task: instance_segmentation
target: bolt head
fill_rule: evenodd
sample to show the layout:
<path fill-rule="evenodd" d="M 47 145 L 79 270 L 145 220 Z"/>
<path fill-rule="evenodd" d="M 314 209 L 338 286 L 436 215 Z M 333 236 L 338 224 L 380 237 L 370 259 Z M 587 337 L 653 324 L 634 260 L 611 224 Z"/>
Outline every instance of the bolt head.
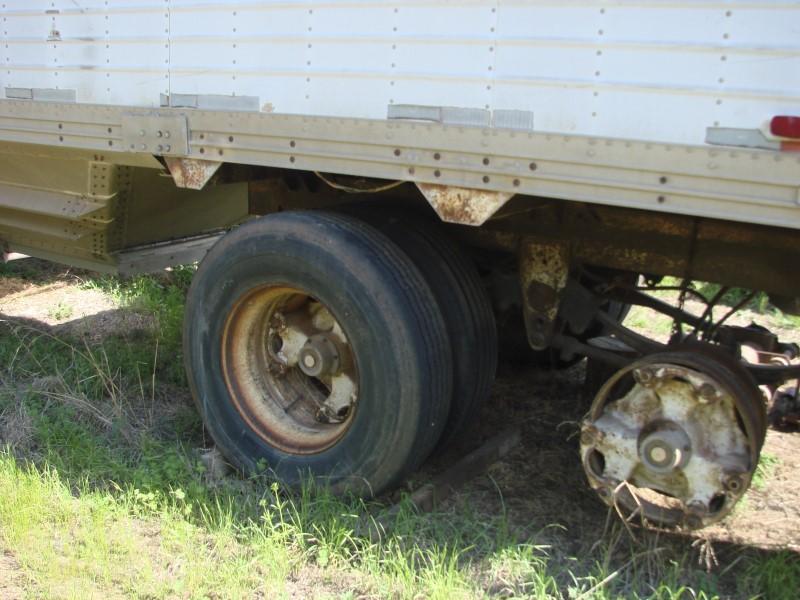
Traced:
<path fill-rule="evenodd" d="M 654 375 L 652 371 L 644 368 L 640 368 L 633 371 L 633 376 L 635 380 L 640 384 L 646 386 L 652 385 L 654 379 Z"/>
<path fill-rule="evenodd" d="M 595 441 L 595 436 L 594 432 L 587 428 L 581 432 L 580 443 L 585 446 L 592 445 Z"/>
<path fill-rule="evenodd" d="M 719 397 L 719 391 L 713 384 L 709 383 L 703 383 L 698 390 L 698 394 L 701 400 L 708 402 L 715 400 Z"/>
<path fill-rule="evenodd" d="M 725 475 L 723 479 L 723 487 L 728 491 L 734 493 L 738 493 L 742 491 L 745 486 L 745 482 L 744 478 L 741 474 L 737 473 L 730 473 Z"/>
<path fill-rule="evenodd" d="M 529 340 L 532 345 L 537 348 L 541 348 L 547 345 L 546 337 L 542 332 L 534 331 L 529 333 Z"/>

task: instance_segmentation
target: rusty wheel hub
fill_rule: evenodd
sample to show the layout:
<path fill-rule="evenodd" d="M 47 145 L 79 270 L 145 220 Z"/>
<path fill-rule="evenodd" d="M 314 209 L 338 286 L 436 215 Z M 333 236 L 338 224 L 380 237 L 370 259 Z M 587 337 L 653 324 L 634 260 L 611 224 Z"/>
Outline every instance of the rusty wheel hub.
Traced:
<path fill-rule="evenodd" d="M 588 480 L 604 501 L 628 517 L 636 516 L 660 525 L 698 528 L 719 520 L 729 513 L 750 484 L 766 430 L 763 402 L 755 385 L 736 361 L 712 353 L 674 352 L 649 357 L 619 371 L 601 389 L 581 430 L 581 453 Z"/>
<path fill-rule="evenodd" d="M 301 290 L 278 286 L 265 286 L 251 292 L 240 299 L 230 312 L 222 338 L 223 374 L 234 405 L 251 428 L 268 443 L 287 453 L 304 455 L 322 452 L 335 444 L 348 429 L 356 409 L 358 396 L 358 377 L 356 363 L 348 339 L 339 323 L 324 305 Z"/>

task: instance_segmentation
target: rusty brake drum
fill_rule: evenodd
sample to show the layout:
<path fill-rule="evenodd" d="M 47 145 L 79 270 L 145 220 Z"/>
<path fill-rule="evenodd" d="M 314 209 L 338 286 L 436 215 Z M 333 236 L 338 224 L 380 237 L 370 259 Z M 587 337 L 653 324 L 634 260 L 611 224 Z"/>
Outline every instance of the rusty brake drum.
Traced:
<path fill-rule="evenodd" d="M 766 434 L 766 414 L 763 400 L 756 384 L 742 364 L 719 348 L 701 345 L 651 355 L 620 370 L 601 388 L 581 429 L 581 458 L 590 484 L 607 504 L 615 507 L 627 518 L 635 516 L 659 525 L 699 528 L 725 518 L 750 484 Z"/>

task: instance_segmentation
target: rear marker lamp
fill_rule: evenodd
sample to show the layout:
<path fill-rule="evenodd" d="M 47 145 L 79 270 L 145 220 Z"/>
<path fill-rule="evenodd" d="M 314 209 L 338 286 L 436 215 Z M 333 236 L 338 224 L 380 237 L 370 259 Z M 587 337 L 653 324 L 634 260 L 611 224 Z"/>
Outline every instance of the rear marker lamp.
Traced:
<path fill-rule="evenodd" d="M 790 116 L 776 116 L 771 120 L 770 130 L 773 136 L 795 139 L 800 139 L 800 117 Z"/>

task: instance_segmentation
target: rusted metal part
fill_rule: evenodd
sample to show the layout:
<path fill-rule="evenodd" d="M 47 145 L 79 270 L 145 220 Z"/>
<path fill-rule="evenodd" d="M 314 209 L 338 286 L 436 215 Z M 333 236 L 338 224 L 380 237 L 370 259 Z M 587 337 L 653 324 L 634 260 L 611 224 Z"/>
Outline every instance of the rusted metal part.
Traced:
<path fill-rule="evenodd" d="M 698 349 L 694 351 L 666 352 L 645 358 L 619 371 L 607 381 L 596 396 L 581 433 L 581 457 L 590 484 L 606 503 L 620 511 L 624 517 L 635 516 L 661 525 L 699 528 L 720 520 L 730 513 L 749 485 L 756 466 L 766 430 L 763 400 L 745 371 L 733 358 L 724 357 L 715 350 Z"/>
<path fill-rule="evenodd" d="M 662 276 L 675 276 L 768 292 L 788 312 L 800 312 L 800 278 L 796 278 L 795 265 L 800 263 L 800 235 L 794 230 L 725 221 L 574 203 L 549 203 L 534 198 L 520 197 L 513 202 L 531 207 L 527 215 L 515 214 L 513 218 L 496 217 L 479 229 L 459 228 L 453 232 L 466 242 L 493 249 L 514 251 L 525 238 L 571 242 L 572 262 Z"/>
<path fill-rule="evenodd" d="M 570 264 L 569 247 L 564 243 L 546 243 L 529 240 L 524 240 L 520 247 L 519 258 L 519 273 L 523 304 L 523 312 L 529 343 L 533 349 L 543 349 L 549 346 L 559 308 L 562 293 L 567 284 Z"/>
<path fill-rule="evenodd" d="M 779 429 L 796 431 L 800 429 L 800 397 L 798 397 L 798 388 L 796 383 L 792 386 L 787 386 L 777 390 L 772 399 L 768 416 L 771 425 Z"/>
<path fill-rule="evenodd" d="M 741 359 L 752 365 L 758 365 L 778 367 L 787 367 L 800 365 L 800 353 L 796 344 L 781 344 L 775 335 L 768 331 L 755 326 L 747 328 L 731 328 L 750 333 L 749 339 L 741 344 Z M 779 382 L 773 382 L 759 386 L 768 405 L 768 418 L 771 425 L 779 429 L 794 429 L 800 427 L 800 400 L 797 393 L 800 386 L 800 379 L 795 378 Z"/>
<path fill-rule="evenodd" d="M 441 219 L 445 222 L 464 225 L 477 226 L 483 225 L 487 221 L 515 195 L 511 193 L 497 192 L 452 186 L 422 183 L 417 183 L 418 188 Z"/>
<path fill-rule="evenodd" d="M 196 190 L 202 190 L 208 182 L 217 172 L 223 163 L 220 162 L 198 159 L 163 157 L 177 187 Z"/>
<path fill-rule="evenodd" d="M 222 358 L 223 376 L 235 407 L 254 432 L 270 445 L 290 454 L 307 455 L 322 452 L 337 443 L 349 428 L 357 407 L 358 391 L 358 374 L 354 357 L 347 338 L 336 320 L 324 306 L 300 290 L 277 286 L 266 286 L 257 289 L 239 299 L 230 313 L 222 338 Z"/>

